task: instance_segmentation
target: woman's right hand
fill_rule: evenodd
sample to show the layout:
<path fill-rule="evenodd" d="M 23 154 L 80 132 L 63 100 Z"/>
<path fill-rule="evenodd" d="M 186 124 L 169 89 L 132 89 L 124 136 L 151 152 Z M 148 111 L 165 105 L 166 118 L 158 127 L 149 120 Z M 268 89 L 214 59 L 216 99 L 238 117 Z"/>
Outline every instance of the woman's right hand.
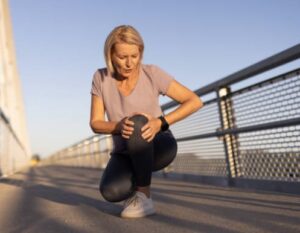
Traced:
<path fill-rule="evenodd" d="M 132 134 L 134 130 L 133 126 L 134 124 L 134 122 L 129 120 L 128 118 L 130 117 L 126 117 L 122 119 L 118 124 L 118 128 L 120 133 L 123 138 L 129 139 Z"/>

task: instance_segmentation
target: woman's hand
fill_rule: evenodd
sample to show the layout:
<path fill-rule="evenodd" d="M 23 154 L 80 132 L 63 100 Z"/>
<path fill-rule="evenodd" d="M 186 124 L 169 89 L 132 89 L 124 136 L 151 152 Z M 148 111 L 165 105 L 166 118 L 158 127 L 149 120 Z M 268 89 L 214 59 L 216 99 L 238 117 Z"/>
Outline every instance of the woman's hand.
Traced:
<path fill-rule="evenodd" d="M 123 138 L 129 139 L 132 134 L 134 130 L 133 126 L 134 124 L 134 122 L 129 120 L 128 118 L 131 116 L 129 116 L 124 118 L 119 122 L 117 127 Z"/>
<path fill-rule="evenodd" d="M 129 139 L 132 134 L 134 130 L 133 126 L 134 122 L 127 119 L 134 115 L 139 114 L 145 116 L 148 120 L 148 122 L 143 126 L 141 130 L 142 136 L 147 142 L 151 142 L 154 138 L 156 134 L 160 131 L 161 127 L 161 122 L 159 119 L 145 113 L 137 112 L 136 112 L 129 116 L 124 118 L 119 122 L 117 127 L 123 138 Z"/>
<path fill-rule="evenodd" d="M 145 116 L 148 120 L 148 122 L 142 127 L 141 132 L 142 130 L 142 134 L 143 140 L 144 138 L 147 142 L 151 142 L 154 139 L 155 135 L 159 132 L 161 128 L 161 124 L 162 124 L 160 119 L 153 117 L 145 113 L 138 113 Z"/>

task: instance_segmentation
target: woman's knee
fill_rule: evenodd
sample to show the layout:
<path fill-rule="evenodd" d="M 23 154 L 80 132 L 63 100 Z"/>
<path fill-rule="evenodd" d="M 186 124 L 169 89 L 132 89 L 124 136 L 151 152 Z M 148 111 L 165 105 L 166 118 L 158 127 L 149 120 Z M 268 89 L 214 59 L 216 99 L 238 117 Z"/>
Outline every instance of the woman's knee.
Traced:
<path fill-rule="evenodd" d="M 121 198 L 119 192 L 114 188 L 116 187 L 112 187 L 105 185 L 101 184 L 99 187 L 99 190 L 103 198 L 107 201 L 112 202 L 116 202 L 120 201 Z"/>
<path fill-rule="evenodd" d="M 140 152 L 144 150 L 148 150 L 149 147 L 151 143 L 148 143 L 142 136 L 141 128 L 148 122 L 148 120 L 145 116 L 141 115 L 138 114 L 131 117 L 128 119 L 134 122 L 134 130 L 127 141 L 127 148 L 130 154 L 140 153 Z"/>
<path fill-rule="evenodd" d="M 99 190 L 102 195 L 104 199 L 110 202 L 116 202 L 121 201 L 125 199 L 130 196 L 134 189 L 135 182 L 134 179 L 131 166 L 131 162 L 129 158 L 125 154 L 123 155 L 113 154 L 110 159 L 107 166 L 104 171 L 101 177 L 100 185 L 99 186 Z"/>
<path fill-rule="evenodd" d="M 113 202 L 119 202 L 124 200 L 131 196 L 134 191 L 134 190 L 131 184 L 106 184 L 101 182 L 100 187 L 99 185 L 99 190 L 101 194 L 106 201 Z"/>
<path fill-rule="evenodd" d="M 136 134 L 141 133 L 141 129 L 148 121 L 147 117 L 143 116 L 145 115 L 138 114 L 137 115 L 131 116 L 129 119 L 129 120 L 134 122 L 134 131 Z"/>

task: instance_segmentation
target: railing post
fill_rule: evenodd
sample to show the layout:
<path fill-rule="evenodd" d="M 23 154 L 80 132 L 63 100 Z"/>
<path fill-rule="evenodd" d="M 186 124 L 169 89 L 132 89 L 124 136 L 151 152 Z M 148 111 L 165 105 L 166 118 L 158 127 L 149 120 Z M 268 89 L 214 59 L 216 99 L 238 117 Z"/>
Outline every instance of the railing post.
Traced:
<path fill-rule="evenodd" d="M 223 139 L 226 158 L 228 178 L 229 180 L 229 184 L 232 184 L 232 178 L 234 178 L 242 176 L 242 169 L 238 154 L 238 145 L 239 147 L 238 139 L 238 135 L 227 134 L 222 137 Z M 236 127 L 235 120 L 233 104 L 230 94 L 231 92 L 230 87 L 224 87 L 217 90 L 218 102 L 219 112 L 222 130 L 231 129 Z"/>

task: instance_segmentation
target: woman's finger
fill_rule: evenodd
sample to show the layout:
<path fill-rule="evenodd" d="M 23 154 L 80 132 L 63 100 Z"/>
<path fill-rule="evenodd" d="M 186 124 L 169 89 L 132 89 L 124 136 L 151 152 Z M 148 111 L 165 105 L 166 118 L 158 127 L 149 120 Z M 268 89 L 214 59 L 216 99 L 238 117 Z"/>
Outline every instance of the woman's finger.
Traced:
<path fill-rule="evenodd" d="M 149 127 L 150 129 L 150 125 L 148 123 L 144 125 L 141 129 L 142 133 L 148 129 Z"/>
<path fill-rule="evenodd" d="M 153 139 L 155 135 L 154 134 L 150 134 L 152 135 L 148 135 L 150 136 L 146 138 L 147 142 L 151 142 Z"/>
<path fill-rule="evenodd" d="M 129 120 L 127 117 L 125 120 L 125 124 L 128 125 L 133 126 L 134 124 L 134 122 Z"/>
<path fill-rule="evenodd" d="M 129 139 L 131 137 L 124 135 L 121 136 L 124 138 Z"/>
<path fill-rule="evenodd" d="M 129 131 L 133 131 L 134 129 L 134 128 L 130 126 L 124 125 L 123 130 Z"/>
<path fill-rule="evenodd" d="M 151 137 L 153 133 L 150 127 L 149 129 L 145 131 L 142 135 L 143 138 L 146 139 L 150 138 Z"/>
<path fill-rule="evenodd" d="M 132 135 L 132 132 L 130 132 L 123 130 L 122 133 L 122 137 L 127 138 L 131 137 L 129 136 Z"/>
<path fill-rule="evenodd" d="M 124 129 L 123 134 L 124 134 L 129 136 L 133 134 L 133 131 L 125 131 Z"/>

